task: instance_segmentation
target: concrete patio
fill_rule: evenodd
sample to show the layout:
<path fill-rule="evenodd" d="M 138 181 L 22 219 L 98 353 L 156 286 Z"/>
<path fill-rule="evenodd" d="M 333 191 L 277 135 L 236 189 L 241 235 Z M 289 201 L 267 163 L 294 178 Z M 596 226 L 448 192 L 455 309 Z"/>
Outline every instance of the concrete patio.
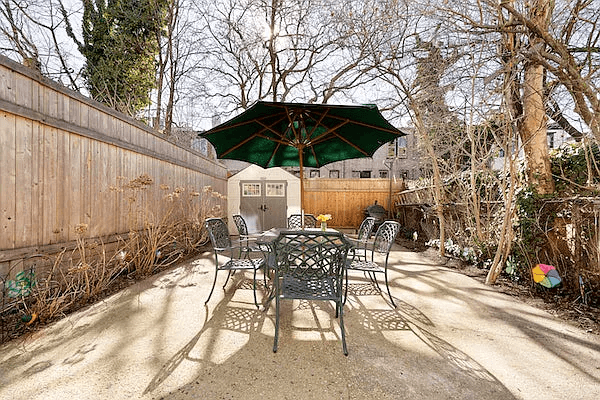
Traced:
<path fill-rule="evenodd" d="M 224 291 L 218 286 L 208 306 L 204 306 L 214 269 L 210 252 L 135 285 L 26 338 L 0 346 L 0 399 L 265 399 L 596 399 L 600 397 L 600 337 L 586 332 L 455 271 L 436 264 L 422 254 L 396 247 L 391 256 L 391 289 L 399 308 L 395 309 L 359 275 L 353 277 L 345 312 L 349 357 L 344 357 L 332 305 L 313 302 L 284 302 L 278 354 L 273 354 L 274 305 L 266 310 L 254 308 L 250 277 L 237 274 Z M 226 274 L 221 274 L 217 285 L 222 285 Z"/>

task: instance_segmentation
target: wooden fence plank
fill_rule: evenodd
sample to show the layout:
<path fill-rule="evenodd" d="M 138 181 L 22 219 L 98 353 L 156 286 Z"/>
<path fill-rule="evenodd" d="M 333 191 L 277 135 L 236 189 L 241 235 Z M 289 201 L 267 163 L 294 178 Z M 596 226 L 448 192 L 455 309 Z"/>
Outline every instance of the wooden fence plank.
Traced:
<path fill-rule="evenodd" d="M 32 150 L 33 134 L 31 121 L 21 118 L 16 118 L 15 130 L 16 154 L 16 167 L 15 188 L 15 199 L 19 199 L 15 205 L 15 222 L 19 227 L 15 234 L 15 247 L 23 247 L 29 244 L 33 229 L 32 212 L 32 178 L 34 166 L 32 154 Z"/>
<path fill-rule="evenodd" d="M 63 131 L 57 130 L 57 151 L 56 156 L 57 160 L 56 181 L 56 217 L 54 231 L 56 235 L 54 239 L 58 242 L 68 241 L 69 231 L 72 229 L 70 221 L 71 196 L 71 188 L 70 169 L 69 165 L 70 159 L 70 136 Z"/>
<path fill-rule="evenodd" d="M 44 164 L 42 192 L 43 204 L 43 218 L 42 225 L 43 243 L 51 244 L 56 243 L 55 236 L 56 211 L 57 207 L 56 198 L 57 178 L 56 174 L 58 158 L 56 153 L 57 151 L 57 129 L 44 126 L 44 137 L 43 148 Z"/>
<path fill-rule="evenodd" d="M 14 116 L 7 113 L 1 113 L 0 116 L 0 218 L 0 248 L 5 248 L 10 249 L 15 247 L 15 238 L 17 221 L 16 218 L 16 150 L 16 120 Z"/>
<path fill-rule="evenodd" d="M 70 190 L 69 195 L 71 202 L 69 213 L 69 218 L 68 240 L 75 240 L 77 237 L 74 227 L 85 222 L 81 219 L 82 213 L 82 205 L 84 194 L 81 189 L 82 172 L 84 168 L 82 160 L 82 138 L 76 135 L 72 135 L 70 141 L 70 155 L 69 159 L 70 179 Z"/>
<path fill-rule="evenodd" d="M 11 102 L 15 103 L 15 87 L 14 78 L 16 74 L 11 70 L 4 66 L 0 66 L 0 99 L 2 99 Z"/>
<path fill-rule="evenodd" d="M 84 104 L 80 103 L 79 114 L 80 112 L 79 125 L 82 127 L 88 129 L 90 128 L 90 124 L 89 117 L 90 107 L 88 104 Z"/>
<path fill-rule="evenodd" d="M 43 198 L 42 193 L 44 164 L 43 149 L 44 140 L 43 135 L 43 128 L 38 122 L 32 121 L 32 159 L 33 163 L 31 180 L 32 188 L 32 202 L 31 217 L 34 228 L 31 233 L 30 238 L 30 242 L 26 245 L 39 245 L 42 241 L 42 232 L 41 228 L 43 223 Z"/>
<path fill-rule="evenodd" d="M 90 201 L 90 219 L 89 228 L 90 236 L 93 237 L 99 236 L 103 228 L 103 222 L 101 214 L 101 199 L 99 191 L 100 190 L 101 168 L 101 149 L 102 143 L 94 141 L 90 144 L 91 163 L 90 161 L 90 187 L 89 189 L 91 194 Z"/>
<path fill-rule="evenodd" d="M 81 114 L 80 116 L 81 103 L 77 101 L 70 101 L 69 104 L 68 114 L 67 117 L 67 121 L 75 125 L 80 125 L 81 123 Z"/>
<path fill-rule="evenodd" d="M 33 82 L 28 78 L 18 74 L 14 74 L 15 90 L 17 94 L 15 98 L 16 104 L 26 107 L 31 108 L 33 103 L 32 94 L 32 88 Z"/>
<path fill-rule="evenodd" d="M 81 206 L 82 208 L 79 223 L 84 223 L 89 225 L 91 222 L 91 214 L 92 204 L 91 200 L 93 196 L 91 189 L 91 175 L 92 153 L 92 141 L 88 138 L 82 138 L 81 147 L 81 179 L 80 183 L 81 191 Z"/>
<path fill-rule="evenodd" d="M 55 118 L 59 118 L 58 111 L 58 93 L 54 90 L 50 88 L 45 87 L 42 93 L 42 98 L 45 100 L 41 103 L 45 105 L 45 113 L 51 117 Z"/>

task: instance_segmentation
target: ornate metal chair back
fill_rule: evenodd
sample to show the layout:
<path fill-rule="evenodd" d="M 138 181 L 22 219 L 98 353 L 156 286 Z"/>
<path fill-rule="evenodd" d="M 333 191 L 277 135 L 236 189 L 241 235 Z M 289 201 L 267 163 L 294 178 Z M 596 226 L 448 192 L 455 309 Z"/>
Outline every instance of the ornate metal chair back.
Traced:
<path fill-rule="evenodd" d="M 374 227 L 375 226 L 376 218 L 372 217 L 366 217 L 362 222 L 359 228 L 357 238 L 358 241 L 363 242 L 367 241 L 369 237 L 370 237 Z"/>
<path fill-rule="evenodd" d="M 373 251 L 380 253 L 389 253 L 393 244 L 399 232 L 400 228 L 400 224 L 395 221 L 384 221 L 379 227 L 375 235 L 373 246 Z"/>
<path fill-rule="evenodd" d="M 302 226 L 302 214 L 292 214 L 288 219 L 288 228 L 290 229 L 313 228 L 317 227 L 317 220 L 315 216 L 311 214 L 304 214 L 304 226 Z"/>
<path fill-rule="evenodd" d="M 283 231 L 273 245 L 277 273 L 280 277 L 285 275 L 303 281 L 334 278 L 341 281 L 349 245 L 341 233 L 332 232 Z M 319 295 L 316 291 L 313 295 Z M 311 296 L 310 292 L 305 295 Z M 315 288 L 305 288 L 310 290 Z"/>
<path fill-rule="evenodd" d="M 244 219 L 241 215 L 237 214 L 232 216 L 240 237 L 248 235 L 248 231 L 246 223 Z"/>
<path fill-rule="evenodd" d="M 205 225 L 209 235 L 213 248 L 227 248 L 232 246 L 231 240 L 227 226 L 223 220 L 219 218 L 210 218 L 205 221 Z"/>

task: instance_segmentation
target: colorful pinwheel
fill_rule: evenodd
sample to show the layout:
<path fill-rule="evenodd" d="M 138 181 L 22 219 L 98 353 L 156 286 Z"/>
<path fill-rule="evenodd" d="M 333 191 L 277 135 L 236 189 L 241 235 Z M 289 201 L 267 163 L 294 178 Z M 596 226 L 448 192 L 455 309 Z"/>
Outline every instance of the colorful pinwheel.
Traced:
<path fill-rule="evenodd" d="M 552 288 L 560 284 L 562 280 L 555 267 L 550 265 L 542 264 L 538 264 L 532 269 L 533 277 L 534 281 L 547 288 Z"/>

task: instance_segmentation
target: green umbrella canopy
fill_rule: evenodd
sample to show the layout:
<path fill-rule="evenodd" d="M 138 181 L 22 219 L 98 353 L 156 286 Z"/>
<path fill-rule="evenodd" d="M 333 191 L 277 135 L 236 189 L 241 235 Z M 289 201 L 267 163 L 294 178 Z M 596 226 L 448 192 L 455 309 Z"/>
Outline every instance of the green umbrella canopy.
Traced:
<path fill-rule="evenodd" d="M 259 101 L 243 113 L 199 135 L 209 141 L 215 148 L 219 159 L 231 159 L 249 162 L 265 168 L 290 166 L 311 167 L 317 168 L 336 161 L 372 156 L 378 148 L 404 134 L 385 120 L 375 105 L 337 105 L 267 102 Z"/>

